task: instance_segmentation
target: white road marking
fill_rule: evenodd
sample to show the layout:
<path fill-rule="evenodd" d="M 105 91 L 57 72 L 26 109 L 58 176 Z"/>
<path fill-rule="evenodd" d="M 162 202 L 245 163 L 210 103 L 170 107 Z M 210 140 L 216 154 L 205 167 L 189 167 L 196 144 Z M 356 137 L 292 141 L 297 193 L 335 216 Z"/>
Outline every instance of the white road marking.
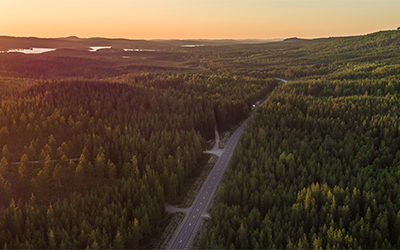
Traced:
<path fill-rule="evenodd" d="M 246 124 L 243 124 L 230 139 L 230 143 L 225 146 L 225 149 L 229 148 L 226 150 L 222 149 L 222 152 L 216 165 L 217 170 L 213 169 L 212 176 L 213 174 L 213 180 L 215 180 L 217 176 L 219 179 L 221 178 L 223 173 L 219 174 L 220 167 L 224 167 L 223 168 L 225 172 L 225 169 L 228 165 L 227 159 L 230 159 L 233 153 L 233 150 L 236 146 L 232 144 L 237 144 L 240 136 L 243 132 L 244 128 Z M 190 241 L 193 237 L 194 239 L 195 232 L 193 231 L 189 237 Z M 184 244 L 188 244 L 182 240 L 179 242 L 182 243 L 183 247 L 188 247 Z M 211 185 L 209 185 L 207 190 L 206 193 L 207 195 L 209 190 L 211 193 Z M 196 224 L 195 222 L 195 226 L 194 228 L 199 225 L 199 221 L 198 219 Z M 203 199 L 205 199 L 205 196 L 203 196 Z M 202 202 L 200 202 L 200 205 L 202 205 Z M 196 209 L 197 212 L 200 209 Z M 194 219 L 197 216 L 193 216 Z M 188 225 L 191 226 L 191 223 Z M 187 233 L 187 231 L 184 232 Z M 230 149 L 233 148 L 232 150 Z M 225 163 L 226 160 L 226 165 Z M 202 210 L 203 212 L 203 207 Z"/>

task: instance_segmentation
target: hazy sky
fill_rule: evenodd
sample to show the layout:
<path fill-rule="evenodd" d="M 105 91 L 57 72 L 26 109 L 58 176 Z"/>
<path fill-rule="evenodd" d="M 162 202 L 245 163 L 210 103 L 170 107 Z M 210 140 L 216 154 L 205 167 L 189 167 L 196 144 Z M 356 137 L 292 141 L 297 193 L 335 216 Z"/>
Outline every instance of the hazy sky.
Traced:
<path fill-rule="evenodd" d="M 175 38 L 179 39 L 192 38 L 262 38 L 313 37 L 342 36 L 364 34 L 380 30 L 395 29 L 400 26 L 400 0 L 0 0 L 0 35 L 50 37 L 63 37 L 73 35 L 81 37 L 117 37 L 150 39 L 159 38 L 166 39 Z"/>

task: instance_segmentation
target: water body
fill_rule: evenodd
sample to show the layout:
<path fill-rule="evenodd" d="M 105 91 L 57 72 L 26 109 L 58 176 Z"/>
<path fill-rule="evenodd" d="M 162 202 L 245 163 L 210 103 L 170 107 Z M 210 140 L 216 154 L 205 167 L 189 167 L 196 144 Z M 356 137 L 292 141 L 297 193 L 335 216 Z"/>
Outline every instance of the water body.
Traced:
<path fill-rule="evenodd" d="M 179 47 L 192 48 L 205 46 L 202 44 L 198 44 L 200 45 L 182 45 Z"/>
<path fill-rule="evenodd" d="M 124 51 L 128 52 L 128 51 L 132 52 L 133 51 L 137 52 L 141 51 L 152 52 L 158 51 L 160 50 L 148 49 L 124 49 Z"/>
<path fill-rule="evenodd" d="M 101 49 L 111 49 L 111 46 L 91 46 L 93 47 L 88 47 L 90 48 L 89 51 L 91 52 L 95 52 Z"/>
<path fill-rule="evenodd" d="M 53 51 L 57 50 L 53 48 L 31 48 L 27 49 L 11 49 L 7 51 L 7 53 L 11 53 L 15 52 L 27 54 L 39 54 L 52 51 Z M 4 53 L 4 52 L 5 51 L 1 52 Z"/>

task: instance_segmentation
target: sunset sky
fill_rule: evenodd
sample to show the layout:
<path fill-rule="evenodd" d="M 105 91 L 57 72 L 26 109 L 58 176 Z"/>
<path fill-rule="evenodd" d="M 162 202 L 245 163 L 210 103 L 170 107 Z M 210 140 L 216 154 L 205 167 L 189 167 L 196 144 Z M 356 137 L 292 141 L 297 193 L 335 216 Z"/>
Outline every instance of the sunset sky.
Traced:
<path fill-rule="evenodd" d="M 400 0 L 111 0 L 0 0 L 0 35 L 19 36 L 54 37 L 64 37 L 73 35 L 81 37 L 116 37 L 138 39 L 172 39 L 203 38 L 218 39 L 231 38 L 235 39 L 256 38 L 265 39 L 295 37 L 294 36 L 306 38 L 317 37 L 357 35 L 383 30 L 394 29 L 400 26 Z"/>

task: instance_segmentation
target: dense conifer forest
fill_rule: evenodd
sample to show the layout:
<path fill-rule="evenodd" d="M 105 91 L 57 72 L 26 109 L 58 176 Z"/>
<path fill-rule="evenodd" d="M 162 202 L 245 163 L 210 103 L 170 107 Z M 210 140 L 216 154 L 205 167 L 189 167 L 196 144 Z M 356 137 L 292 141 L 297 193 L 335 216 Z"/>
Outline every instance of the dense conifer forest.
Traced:
<path fill-rule="evenodd" d="M 165 202 L 177 204 L 193 180 L 199 174 L 207 159 L 203 153 L 207 140 L 213 138 L 215 126 L 224 131 L 247 117 L 252 104 L 261 99 L 277 84 L 277 80 L 227 74 L 220 75 L 197 73 L 151 72 L 132 72 L 109 78 L 93 79 L 79 78 L 65 79 L 59 76 L 52 79 L 36 79 L 28 64 L 27 78 L 1 77 L 0 138 L 1 155 L 0 170 L 0 240 L 2 247 L 11 249 L 20 248 L 50 249 L 59 248 L 81 249 L 86 248 L 136 248 L 145 246 L 159 236 L 165 212 Z M 29 57 L 24 55 L 5 55 L 10 56 Z"/>
<path fill-rule="evenodd" d="M 397 30 L 338 40 L 333 42 L 305 47 L 287 52 L 286 58 L 303 63 L 285 70 L 286 77 L 294 78 L 285 85 L 276 88 L 250 121 L 236 150 L 223 184 L 218 191 L 217 206 L 212 210 L 207 232 L 203 235 L 202 247 L 209 249 L 270 249 L 277 248 L 300 249 L 350 249 L 361 248 L 400 249 L 400 168 L 400 109 L 399 91 L 400 87 L 400 34 Z M 314 71 L 316 62 L 321 62 L 322 71 Z"/>
<path fill-rule="evenodd" d="M 249 122 L 221 187 L 201 247 L 212 248 L 400 248 L 399 150 L 399 115 L 400 31 L 386 31 L 358 37 L 317 39 L 312 40 L 290 39 L 280 42 L 246 45 L 216 43 L 205 47 L 184 48 L 171 43 L 153 44 L 155 51 L 127 52 L 121 49 L 130 41 L 117 41 L 120 47 L 92 53 L 79 48 L 69 47 L 38 55 L 25 55 L 17 53 L 0 53 L 0 212 L 0 246 L 6 249 L 31 248 L 38 249 L 141 248 L 150 246 L 165 227 L 165 203 L 178 204 L 193 181 L 200 173 L 208 158 L 203 152 L 216 127 L 221 131 L 228 130 L 250 116 L 252 105 L 269 95 L 267 103 L 258 107 L 254 116 Z M 280 84 L 276 77 L 290 79 L 286 85 Z M 79 43 L 79 39 L 71 37 L 69 42 Z"/>

